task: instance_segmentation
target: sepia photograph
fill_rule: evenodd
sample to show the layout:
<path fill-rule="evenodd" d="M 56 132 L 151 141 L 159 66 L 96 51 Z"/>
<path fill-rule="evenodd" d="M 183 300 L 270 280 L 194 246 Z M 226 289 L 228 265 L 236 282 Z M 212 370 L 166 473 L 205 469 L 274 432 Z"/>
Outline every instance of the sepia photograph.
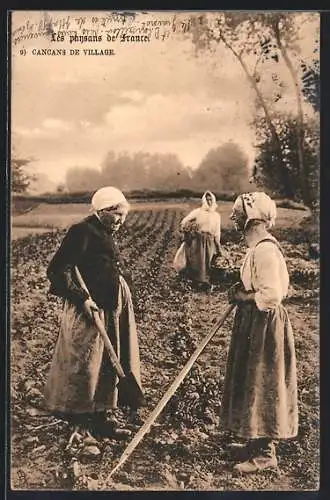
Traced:
<path fill-rule="evenodd" d="M 10 487 L 16 491 L 317 491 L 320 486 L 320 419 L 319 334 L 320 248 L 319 244 L 320 182 L 320 13 L 311 11 L 78 11 L 14 10 L 8 13 L 10 56 L 10 285 L 10 396 L 9 407 Z"/>

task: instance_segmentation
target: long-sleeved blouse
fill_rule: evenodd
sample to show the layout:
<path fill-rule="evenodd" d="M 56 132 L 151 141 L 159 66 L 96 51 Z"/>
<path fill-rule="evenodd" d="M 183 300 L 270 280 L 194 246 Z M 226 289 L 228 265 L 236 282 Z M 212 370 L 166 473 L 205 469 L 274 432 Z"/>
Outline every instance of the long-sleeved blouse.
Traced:
<path fill-rule="evenodd" d="M 275 240 L 270 241 L 268 237 L 266 241 L 256 242 L 247 252 L 241 267 L 241 280 L 246 291 L 255 291 L 255 303 L 260 311 L 268 311 L 277 307 L 288 293 L 289 281 L 288 271 L 284 257 Z"/>
<path fill-rule="evenodd" d="M 195 230 L 202 232 L 208 233 L 214 236 L 218 242 L 220 242 L 221 230 L 221 217 L 219 213 L 215 211 L 206 210 L 202 207 L 193 210 L 182 220 L 181 225 L 182 229 L 184 230 L 191 226 L 193 226 Z"/>

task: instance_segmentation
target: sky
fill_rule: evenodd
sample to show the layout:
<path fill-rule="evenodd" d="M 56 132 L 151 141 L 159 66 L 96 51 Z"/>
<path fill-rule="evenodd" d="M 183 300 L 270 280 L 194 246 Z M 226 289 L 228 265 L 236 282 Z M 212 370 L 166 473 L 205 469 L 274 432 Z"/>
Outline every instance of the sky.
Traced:
<path fill-rule="evenodd" d="M 152 36 L 151 43 L 69 43 L 67 34 L 64 42 L 52 42 L 44 35 L 12 44 L 12 144 L 18 155 L 34 158 L 33 169 L 46 175 L 55 184 L 63 182 L 68 168 L 75 166 L 99 168 L 108 151 L 175 153 L 185 165 L 195 168 L 210 149 L 230 140 L 237 142 L 244 149 L 252 166 L 254 155 L 254 131 L 250 124 L 254 114 L 254 95 L 239 65 L 227 49 L 219 47 L 214 55 L 195 57 L 191 40 L 172 33 L 164 42 Z M 74 19 L 85 18 L 85 28 L 91 26 L 92 17 L 101 18 L 103 12 L 53 12 L 49 14 L 42 12 L 13 12 L 12 38 L 29 31 L 36 34 L 36 25 L 45 18 L 62 19 L 70 15 L 70 30 L 74 25 Z M 58 48 L 69 50 L 73 48 L 115 49 L 115 56 L 35 56 L 31 49 Z M 307 23 L 301 41 L 302 51 L 307 54 L 311 52 L 318 25 L 317 19 L 311 26 Z M 174 13 L 141 13 L 135 20 L 140 24 L 149 20 L 172 20 Z M 288 82 L 286 96 L 281 105 L 286 107 L 294 105 L 293 90 Z M 184 13 L 177 13 L 177 27 L 187 17 Z M 26 49 L 26 55 L 19 54 L 22 49 Z M 288 75 L 283 77 L 289 82 Z"/>

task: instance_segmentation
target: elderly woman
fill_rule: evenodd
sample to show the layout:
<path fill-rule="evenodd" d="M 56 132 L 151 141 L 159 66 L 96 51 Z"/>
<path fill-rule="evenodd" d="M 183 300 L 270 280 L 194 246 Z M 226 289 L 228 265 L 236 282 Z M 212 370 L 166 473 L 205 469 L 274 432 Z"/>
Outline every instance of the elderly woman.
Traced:
<path fill-rule="evenodd" d="M 122 192 L 113 187 L 105 187 L 98 190 L 92 198 L 92 209 L 94 213 L 70 228 L 49 265 L 47 275 L 51 283 L 50 292 L 65 299 L 60 329 L 45 390 L 45 402 L 49 410 L 86 429 L 92 430 L 97 435 L 110 435 L 120 437 L 130 432 L 116 428 L 114 416 L 109 422 L 107 410 L 116 408 L 121 402 L 121 395 L 116 387 L 118 380 L 105 349 L 103 340 L 97 330 L 92 318 L 93 312 L 98 310 L 105 324 L 108 335 L 125 372 L 131 371 L 140 384 L 140 367 L 138 341 L 134 314 L 130 290 L 126 281 L 115 238 L 115 234 L 125 220 L 129 209 L 129 205 Z M 90 294 L 80 285 L 75 272 L 75 265 L 79 270 Z"/>
<path fill-rule="evenodd" d="M 235 202 L 231 217 L 237 230 L 242 232 L 249 248 L 241 268 L 241 282 L 233 286 L 229 291 L 229 301 L 237 305 L 231 341 L 228 356 L 221 410 L 222 421 L 225 428 L 247 442 L 243 450 L 243 457 L 234 468 L 242 473 L 254 472 L 275 467 L 277 463 L 275 444 L 277 440 L 293 438 L 297 435 L 298 429 L 296 362 L 293 332 L 287 311 L 282 304 L 283 298 L 287 295 L 289 282 L 288 272 L 283 254 L 278 241 L 267 231 L 274 223 L 276 215 L 276 205 L 264 192 L 258 192 L 240 195 Z"/>
<path fill-rule="evenodd" d="M 221 218 L 217 210 L 216 198 L 212 192 L 206 191 L 202 198 L 202 206 L 190 212 L 181 222 L 180 228 L 184 235 L 184 242 L 181 248 L 185 253 L 185 267 L 181 272 L 191 279 L 196 286 L 205 289 L 210 287 L 211 262 L 214 256 L 221 253 L 220 239 L 221 229 Z"/>

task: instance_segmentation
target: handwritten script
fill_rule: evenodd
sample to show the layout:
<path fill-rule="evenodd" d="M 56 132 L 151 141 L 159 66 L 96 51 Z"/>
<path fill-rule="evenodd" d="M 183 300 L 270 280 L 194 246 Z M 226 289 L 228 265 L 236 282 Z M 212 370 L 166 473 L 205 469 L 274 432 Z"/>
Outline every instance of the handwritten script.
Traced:
<path fill-rule="evenodd" d="M 164 41 L 171 37 L 173 33 L 182 34 L 189 32 L 194 22 L 198 22 L 198 17 L 192 18 L 185 14 L 175 13 L 161 14 L 158 18 L 156 13 L 146 12 L 103 12 L 89 15 L 80 15 L 71 13 L 66 15 L 51 15 L 47 13 L 43 13 L 37 22 L 32 22 L 27 16 L 26 21 L 12 30 L 12 40 L 13 46 L 26 42 L 44 38 L 54 42 L 82 43 L 87 42 L 111 42 L 122 41 L 133 42 L 159 40 Z"/>

